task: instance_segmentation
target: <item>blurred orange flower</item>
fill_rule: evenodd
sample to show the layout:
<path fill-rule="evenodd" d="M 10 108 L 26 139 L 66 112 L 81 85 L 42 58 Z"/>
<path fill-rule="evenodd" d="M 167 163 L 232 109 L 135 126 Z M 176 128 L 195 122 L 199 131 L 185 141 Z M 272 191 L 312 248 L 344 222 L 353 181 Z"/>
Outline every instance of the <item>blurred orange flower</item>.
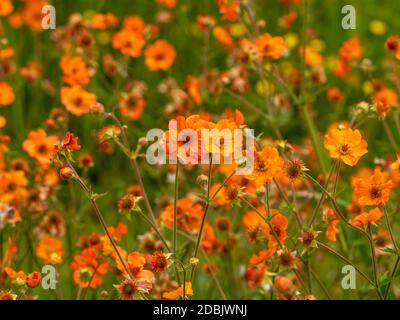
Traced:
<path fill-rule="evenodd" d="M 176 51 L 174 47 L 165 40 L 157 40 L 155 43 L 148 46 L 145 51 L 145 63 L 149 70 L 154 71 L 162 70 L 165 71 L 169 69 L 173 64 L 175 60 L 176 56 Z"/>
<path fill-rule="evenodd" d="M 361 205 L 379 206 L 385 204 L 389 199 L 389 197 L 393 184 L 391 180 L 388 180 L 387 175 L 382 173 L 380 168 L 376 168 L 373 174 L 366 178 L 362 178 L 357 180 L 354 187 L 354 195 L 358 200 L 358 204 Z"/>
<path fill-rule="evenodd" d="M 13 89 L 8 83 L 4 82 L 0 82 L 0 108 L 11 104 L 13 103 L 15 99 L 15 95 Z"/>
<path fill-rule="evenodd" d="M 63 87 L 61 90 L 61 100 L 64 105 L 68 111 L 77 116 L 80 116 L 89 112 L 91 107 L 96 101 L 96 96 L 93 94 L 84 90 L 84 89 L 79 86 L 72 87 Z"/>
<path fill-rule="evenodd" d="M 372 223 L 376 222 L 384 216 L 384 214 L 378 207 L 367 212 L 364 212 L 358 215 L 354 218 L 349 221 L 352 225 L 362 228 L 367 226 Z"/>
<path fill-rule="evenodd" d="M 24 151 L 28 153 L 29 156 L 37 160 L 39 164 L 44 165 L 49 165 L 52 159 L 56 152 L 56 147 L 58 140 L 56 136 L 47 136 L 46 132 L 40 128 L 35 131 L 30 132 L 27 139 L 23 142 L 22 147 Z"/>
<path fill-rule="evenodd" d="M 77 56 L 75 57 L 65 56 L 61 59 L 60 64 L 63 74 L 63 79 L 65 83 L 71 86 L 79 85 L 84 86 L 88 84 L 90 80 L 89 73 L 85 61 L 81 57 Z"/>
<path fill-rule="evenodd" d="M 47 264 L 57 264 L 61 263 L 64 252 L 62 243 L 59 239 L 52 237 L 46 234 L 39 242 L 36 248 L 36 255 L 41 259 Z"/>
<path fill-rule="evenodd" d="M 144 36 L 140 33 L 132 31 L 128 29 L 124 29 L 114 34 L 112 40 L 112 44 L 114 48 L 118 50 L 123 54 L 132 57 L 137 58 L 141 56 L 143 45 L 144 47 L 145 41 Z"/>

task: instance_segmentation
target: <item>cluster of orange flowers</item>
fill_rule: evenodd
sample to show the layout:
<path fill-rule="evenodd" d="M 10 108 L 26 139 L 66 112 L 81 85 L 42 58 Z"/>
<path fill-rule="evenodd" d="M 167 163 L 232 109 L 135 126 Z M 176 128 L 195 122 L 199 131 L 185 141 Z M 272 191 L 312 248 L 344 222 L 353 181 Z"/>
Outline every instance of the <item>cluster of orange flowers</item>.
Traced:
<path fill-rule="evenodd" d="M 334 57 L 325 58 L 318 32 L 306 27 L 300 44 L 294 31 L 301 13 L 300 6 L 305 0 L 276 0 L 285 10 L 276 27 L 288 34 L 277 36 L 269 21 L 259 20 L 250 1 L 216 0 L 214 4 L 216 15 L 198 15 L 190 32 L 202 39 L 201 64 L 180 53 L 177 36 L 168 40 L 166 29 L 181 9 L 186 14 L 188 5 L 174 0 L 154 0 L 157 12 L 152 23 L 137 15 L 120 17 L 110 12 L 70 15 L 66 24 L 51 32 L 52 56 L 56 56 L 59 79 L 48 79 L 45 60 L 37 58 L 21 66 L 17 46 L 7 40 L 9 31 L 41 33 L 42 7 L 50 2 L 43 0 L 23 0 L 17 5 L 12 0 L 0 0 L 0 284 L 0 299 L 36 299 L 42 279 L 41 265 L 52 265 L 55 269 L 59 292 L 63 293 L 63 281 L 69 281 L 76 287 L 76 298 L 94 297 L 106 299 L 183 299 L 203 297 L 197 274 L 201 272 L 222 297 L 265 297 L 312 300 L 329 294 L 323 285 L 330 274 L 320 274 L 315 264 L 330 254 L 349 263 L 366 261 L 357 251 L 368 242 L 371 249 L 371 277 L 362 273 L 369 286 L 360 291 L 368 298 L 375 294 L 382 299 L 397 294 L 392 288 L 395 282 L 399 257 L 395 218 L 400 180 L 400 150 L 397 144 L 400 131 L 398 91 L 400 87 L 400 77 L 392 72 L 385 80 L 374 79 L 374 64 L 366 57 L 361 38 L 354 37 L 344 41 Z M 317 131 L 326 123 L 314 124 L 322 112 L 315 107 L 322 91 L 342 117 L 349 93 L 340 89 L 340 82 L 359 86 L 361 77 L 366 77 L 363 89 L 368 97 L 351 108 L 351 121 L 331 121 L 324 136 Z M 19 83 L 27 84 L 49 96 L 55 102 L 44 120 L 29 117 L 27 133 L 17 127 L 20 106 L 35 114 L 38 101 L 21 102 Z M 170 161 L 150 168 L 143 163 L 149 143 L 143 132 L 159 123 L 168 128 L 158 142 Z M 363 124 L 375 120 L 389 137 L 382 142 L 393 148 L 391 156 L 379 157 L 374 138 Z M 400 60 L 400 36 L 392 35 L 382 45 L 391 68 Z M 301 129 L 292 142 L 290 116 L 298 127 L 306 126 L 309 134 L 303 139 Z M 198 73 L 178 76 L 177 71 L 186 72 L 184 59 L 199 67 Z M 257 128 L 251 148 L 244 139 L 251 122 Z M 218 69 L 209 60 L 225 57 L 227 67 Z M 196 134 L 196 142 L 182 139 L 187 129 Z M 126 172 L 128 165 L 136 179 L 135 184 L 123 185 L 130 178 Z M 250 172 L 237 174 L 249 159 L 253 159 Z M 391 266 L 391 259 L 398 259 L 385 281 L 382 272 Z M 100 195 L 94 190 L 105 185 L 111 189 Z M 244 281 L 242 289 L 232 293 L 234 284 Z M 155 94 L 162 96 L 163 105 L 155 105 Z M 295 117 L 300 111 L 305 116 L 304 124 Z M 328 74 L 335 78 L 335 86 L 328 85 Z M 358 238 L 352 250 L 348 242 Z M 41 108 L 38 117 L 49 110 Z M 141 64 L 146 76 L 139 74 Z M 159 119 L 148 118 L 155 113 Z"/>

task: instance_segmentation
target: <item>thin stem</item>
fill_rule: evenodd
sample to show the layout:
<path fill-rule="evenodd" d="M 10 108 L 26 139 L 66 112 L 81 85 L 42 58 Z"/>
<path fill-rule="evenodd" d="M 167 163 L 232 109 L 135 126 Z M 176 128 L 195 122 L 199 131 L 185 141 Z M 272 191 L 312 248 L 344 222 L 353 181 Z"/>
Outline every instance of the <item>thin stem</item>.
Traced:
<path fill-rule="evenodd" d="M 397 256 L 395 264 L 391 273 L 390 280 L 390 281 L 387 286 L 384 295 L 384 300 L 386 300 L 390 291 L 391 285 L 394 278 L 397 272 L 400 261 L 400 256 Z"/>
<path fill-rule="evenodd" d="M 66 158 L 66 162 L 69 168 L 73 171 L 74 175 L 74 177 L 79 184 L 85 192 L 88 197 L 93 208 L 99 221 L 103 228 L 103 229 L 107 236 L 125 271 L 130 278 L 130 279 L 134 279 L 125 261 L 122 257 L 116 244 L 112 236 L 109 231 L 106 223 L 103 217 L 97 204 L 96 199 L 93 198 L 91 192 L 69 161 Z"/>
<path fill-rule="evenodd" d="M 145 203 L 146 209 L 151 216 L 152 220 L 156 222 L 155 216 L 149 201 L 143 182 L 139 167 L 137 161 L 136 157 L 132 157 L 131 152 L 131 148 L 125 132 L 125 128 L 117 117 L 112 113 L 108 113 L 107 116 L 112 118 L 117 125 L 121 131 L 122 140 L 123 146 L 122 151 L 130 158 L 130 162 L 142 195 Z"/>
<path fill-rule="evenodd" d="M 313 212 L 312 216 L 308 225 L 309 229 L 313 224 L 322 205 L 325 199 L 325 195 L 326 196 L 324 192 L 322 192 L 321 196 L 318 202 L 317 206 Z M 326 189 L 328 186 L 334 171 L 335 165 L 332 165 L 328 175 L 327 181 L 325 183 L 324 188 Z"/>
<path fill-rule="evenodd" d="M 382 123 L 386 134 L 388 138 L 391 145 L 396 152 L 400 150 L 400 149 L 395 139 L 393 134 L 388 125 L 386 119 L 382 119 Z"/>
<path fill-rule="evenodd" d="M 174 207 L 173 226 L 173 245 L 172 249 L 174 258 L 176 258 L 177 242 L 177 210 L 178 192 L 178 188 L 179 168 L 179 158 L 176 165 L 175 179 L 174 184 Z"/>
<path fill-rule="evenodd" d="M 375 285 L 373 281 L 362 271 L 354 264 L 347 258 L 342 255 L 333 249 L 321 242 L 317 241 L 318 246 L 324 248 L 335 255 L 348 264 L 354 267 L 355 270 L 366 280 L 373 286 L 375 287 Z"/>
<path fill-rule="evenodd" d="M 391 224 L 389 220 L 387 210 L 385 205 L 383 206 L 384 210 L 384 214 L 386 222 L 387 227 L 390 235 L 393 246 L 396 250 L 397 252 L 398 248 L 392 229 Z"/>
<path fill-rule="evenodd" d="M 198 235 L 193 256 L 193 258 L 197 258 L 198 253 L 203 234 L 205 222 L 206 222 L 207 217 L 209 209 L 210 203 L 211 178 L 212 170 L 212 155 L 210 155 L 210 158 L 208 172 L 208 176 L 207 197 L 207 201 L 206 205 L 202 219 Z M 190 280 L 193 281 L 194 274 L 196 266 L 195 263 L 192 267 L 191 271 Z"/>
<path fill-rule="evenodd" d="M 371 250 L 371 254 L 373 265 L 372 263 L 373 269 L 373 275 L 375 284 L 375 288 L 376 286 L 378 292 L 381 299 L 383 298 L 381 294 L 379 289 L 379 285 L 377 273 L 377 262 L 374 245 L 372 240 L 372 236 L 371 227 L 369 223 L 367 230 L 368 229 L 369 238 L 369 242 Z"/>

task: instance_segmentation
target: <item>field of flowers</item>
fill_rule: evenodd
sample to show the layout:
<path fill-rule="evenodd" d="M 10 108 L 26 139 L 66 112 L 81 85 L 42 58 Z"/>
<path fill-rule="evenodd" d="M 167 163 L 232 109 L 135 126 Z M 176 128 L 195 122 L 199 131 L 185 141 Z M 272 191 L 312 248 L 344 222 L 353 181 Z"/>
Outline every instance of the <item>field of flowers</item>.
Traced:
<path fill-rule="evenodd" d="M 396 18 L 400 1 L 390 0 L 55 0 L 0 0 L 0 300 L 124 299 L 250 299 L 255 300 L 400 299 L 400 219 L 397 215 L 400 207 L 400 20 Z"/>

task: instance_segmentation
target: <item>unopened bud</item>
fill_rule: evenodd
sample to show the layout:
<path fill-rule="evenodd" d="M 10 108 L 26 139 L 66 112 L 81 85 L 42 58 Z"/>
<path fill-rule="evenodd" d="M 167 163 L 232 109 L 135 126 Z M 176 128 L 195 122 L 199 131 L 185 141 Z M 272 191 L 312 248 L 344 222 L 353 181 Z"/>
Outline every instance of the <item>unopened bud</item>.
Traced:
<path fill-rule="evenodd" d="M 141 137 L 138 141 L 138 144 L 142 146 L 147 146 L 148 142 L 148 141 L 145 137 Z"/>
<path fill-rule="evenodd" d="M 206 175 L 202 174 L 203 175 L 198 176 L 196 180 L 197 184 L 203 189 L 206 189 L 208 184 L 208 177 Z"/>
<path fill-rule="evenodd" d="M 193 266 L 197 266 L 199 262 L 199 259 L 194 257 L 193 256 L 190 260 L 190 264 Z"/>
<path fill-rule="evenodd" d="M 73 178 L 74 173 L 72 169 L 68 167 L 64 167 L 60 169 L 60 174 L 61 178 L 67 180 L 71 178 L 72 176 Z"/>
<path fill-rule="evenodd" d="M 93 115 L 98 116 L 102 115 L 104 112 L 104 107 L 102 103 L 96 102 L 90 106 L 90 111 Z"/>

